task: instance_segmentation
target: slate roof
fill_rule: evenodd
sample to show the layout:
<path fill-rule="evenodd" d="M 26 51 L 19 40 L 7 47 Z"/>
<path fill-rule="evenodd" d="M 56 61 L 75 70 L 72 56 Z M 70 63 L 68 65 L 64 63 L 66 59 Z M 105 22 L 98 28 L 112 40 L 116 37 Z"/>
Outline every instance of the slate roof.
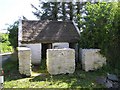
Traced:
<path fill-rule="evenodd" d="M 22 21 L 22 41 L 20 42 L 25 43 L 47 43 L 62 42 L 78 42 L 80 38 L 79 35 L 79 34 L 74 25 L 72 21 L 66 22 L 68 21 L 51 21 L 47 20 L 39 21 L 41 20 L 37 21 L 23 20 Z"/>

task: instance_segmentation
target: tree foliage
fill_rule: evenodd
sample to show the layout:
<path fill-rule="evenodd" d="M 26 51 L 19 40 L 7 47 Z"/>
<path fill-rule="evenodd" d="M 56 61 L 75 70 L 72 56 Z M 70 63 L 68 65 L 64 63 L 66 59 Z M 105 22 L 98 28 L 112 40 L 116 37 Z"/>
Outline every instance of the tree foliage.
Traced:
<path fill-rule="evenodd" d="M 10 47 L 10 44 L 8 36 L 10 34 L 0 34 L 1 38 L 0 36 L 1 40 L 0 38 L 1 42 L 0 40 L 0 44 L 1 50 L 0 48 L 0 53 L 13 52 L 13 49 L 11 45 Z"/>
<path fill-rule="evenodd" d="M 47 19 L 52 20 L 57 20 L 58 19 L 58 15 L 59 11 L 58 13 L 59 7 L 59 2 L 49 2 L 43 1 L 39 1 L 40 3 L 39 7 L 35 6 L 32 4 L 31 5 L 33 9 L 34 7 L 35 11 L 33 13 L 38 19 L 45 20 Z"/>
<path fill-rule="evenodd" d="M 103 3 L 90 4 L 92 3 L 87 3 L 85 9 L 85 14 L 84 16 L 78 15 L 79 22 L 78 20 L 78 22 L 80 26 L 81 32 L 80 44 L 82 48 L 100 48 L 102 53 L 102 54 L 106 56 L 109 64 L 113 67 L 118 68 L 118 62 L 120 65 L 120 54 L 119 56 L 120 50 L 120 33 L 119 29 L 120 23 L 120 9 L 118 7 L 117 3 L 107 3 L 101 2 Z"/>
<path fill-rule="evenodd" d="M 82 3 L 78 2 L 71 2 L 73 1 L 69 2 L 64 2 L 66 1 L 62 2 L 57 2 L 58 1 L 56 0 L 56 2 L 49 2 L 39 0 L 41 1 L 39 1 L 40 3 L 38 7 L 33 5 L 32 3 L 32 9 L 33 7 L 35 11 L 33 13 L 36 17 L 42 20 L 47 20 L 45 19 L 54 20 L 64 20 L 62 21 L 67 20 L 73 20 L 77 13 L 78 14 L 79 13 L 80 15 L 80 9 L 82 5 Z"/>
<path fill-rule="evenodd" d="M 119 9 L 120 5 L 120 2 L 116 3 L 118 4 L 114 3 L 112 4 L 114 5 L 112 5 L 114 9 L 114 11 L 115 11 L 113 20 L 112 24 L 112 28 L 110 28 L 111 30 L 109 42 L 108 44 L 109 46 L 106 51 L 107 53 L 107 57 L 109 58 L 109 62 L 111 66 L 120 70 L 120 66 L 119 68 L 120 62 L 120 28 L 119 30 L 120 24 L 120 7 Z M 119 73 L 120 75 L 120 72 Z"/>
<path fill-rule="evenodd" d="M 9 34 L 9 40 L 11 45 L 14 49 L 15 51 L 17 46 L 18 48 L 18 21 L 17 21 L 15 22 L 14 23 L 14 24 L 9 26 L 8 28 Z"/>
<path fill-rule="evenodd" d="M 102 48 L 103 45 L 108 42 L 108 39 L 110 31 L 109 29 L 111 28 L 111 21 L 113 17 L 114 13 L 112 8 L 111 5 L 112 4 L 106 3 L 101 3 L 95 4 L 87 3 L 85 9 L 85 14 L 82 18 L 82 16 L 78 16 L 80 20 L 79 22 L 81 25 L 81 31 L 82 29 L 81 36 L 81 46 L 84 48 Z"/>
<path fill-rule="evenodd" d="M 65 21 L 66 17 L 66 13 L 65 6 L 65 2 L 62 2 L 62 7 L 61 5 L 62 9 L 62 20 Z"/>
<path fill-rule="evenodd" d="M 0 40 L 1 43 L 4 43 L 8 41 L 8 34 L 0 34 L 1 39 Z"/>

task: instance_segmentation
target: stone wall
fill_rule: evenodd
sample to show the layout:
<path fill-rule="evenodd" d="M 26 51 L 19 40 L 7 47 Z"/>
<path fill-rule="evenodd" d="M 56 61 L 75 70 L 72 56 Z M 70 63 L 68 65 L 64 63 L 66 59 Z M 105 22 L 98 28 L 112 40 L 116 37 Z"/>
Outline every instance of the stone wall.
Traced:
<path fill-rule="evenodd" d="M 0 61 L 0 65 L 2 65 L 1 63 L 3 63 L 7 61 L 8 59 L 9 58 L 10 58 L 12 53 L 10 52 L 11 53 L 6 53 L 0 54 Z M 0 67 L 1 67 L 2 66 L 0 66 Z"/>
<path fill-rule="evenodd" d="M 69 48 L 69 43 L 64 43 L 60 42 L 62 43 L 52 43 L 52 48 L 54 49 L 58 49 Z"/>
<path fill-rule="evenodd" d="M 75 69 L 75 53 L 74 49 L 68 49 L 70 48 L 66 49 L 47 49 L 47 69 L 50 74 L 54 75 L 59 74 L 74 73 Z"/>
<path fill-rule="evenodd" d="M 30 48 L 24 47 L 18 47 L 18 51 L 19 65 L 19 70 L 20 74 L 23 74 L 27 76 L 31 76 L 31 52 Z"/>
<path fill-rule="evenodd" d="M 82 63 L 82 67 L 85 71 L 94 70 L 95 70 L 101 67 L 105 64 L 106 64 L 106 58 L 104 57 L 99 53 L 100 49 L 81 49 L 82 51 L 81 52 L 82 56 L 81 54 Z"/>
<path fill-rule="evenodd" d="M 38 64 L 39 65 L 41 61 L 41 43 L 37 44 L 21 44 L 21 46 L 25 46 L 31 49 L 31 63 L 34 64 Z"/>

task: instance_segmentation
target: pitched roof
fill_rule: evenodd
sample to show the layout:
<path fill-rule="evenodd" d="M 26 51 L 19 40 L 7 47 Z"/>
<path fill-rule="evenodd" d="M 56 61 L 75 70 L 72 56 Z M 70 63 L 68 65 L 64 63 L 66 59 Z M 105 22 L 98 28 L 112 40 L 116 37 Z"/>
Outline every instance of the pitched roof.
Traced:
<path fill-rule="evenodd" d="M 48 20 L 38 21 L 22 20 L 22 41 L 20 42 L 25 43 L 47 43 L 62 42 L 78 42 L 79 38 L 79 34 L 76 29 L 76 28 L 73 23 L 72 21 L 66 22 L 68 21 L 50 21 Z"/>

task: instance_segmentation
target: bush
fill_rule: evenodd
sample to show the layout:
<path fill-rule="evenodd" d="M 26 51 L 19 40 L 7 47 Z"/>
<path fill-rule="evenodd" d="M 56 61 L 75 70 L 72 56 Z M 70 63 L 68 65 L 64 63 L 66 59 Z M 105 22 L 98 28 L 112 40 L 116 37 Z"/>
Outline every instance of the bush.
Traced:
<path fill-rule="evenodd" d="M 120 69 L 119 65 L 120 65 L 120 33 L 120 28 L 119 30 L 120 22 L 120 8 L 117 8 L 120 6 L 120 2 L 116 3 L 99 3 L 95 4 L 87 3 L 85 8 L 86 12 L 86 15 L 82 17 L 83 16 L 78 15 L 79 21 L 78 23 L 81 24 L 81 33 L 80 44 L 81 48 L 100 48 L 103 55 L 107 57 L 108 64 L 114 68 L 119 69 Z"/>
<path fill-rule="evenodd" d="M 113 6 L 115 10 L 115 15 L 113 19 L 112 26 L 113 27 L 109 29 L 111 30 L 109 42 L 108 45 L 110 46 L 106 48 L 106 52 L 105 53 L 109 60 L 109 63 L 112 67 L 120 70 L 120 66 L 119 68 L 120 62 L 120 28 L 119 30 L 120 24 L 120 7 L 119 9 L 120 5 L 120 2 L 118 2 L 117 5 L 117 7 L 114 3 Z"/>
<path fill-rule="evenodd" d="M 1 50 L 1 53 L 9 52 L 13 52 L 13 49 L 11 45 L 10 47 L 10 42 L 8 40 L 8 35 L 10 34 L 2 34 L 0 35 L 1 37 L 0 41 L 1 39 L 0 43 L 1 42 L 0 46 L 1 48 L 0 52 Z"/>
<path fill-rule="evenodd" d="M 1 49 L 1 53 L 12 52 L 13 52 L 13 50 L 12 46 L 7 45 L 7 43 L 1 43 L 0 45 Z"/>
<path fill-rule="evenodd" d="M 81 29 L 82 33 L 81 31 L 80 46 L 83 48 L 100 48 L 105 47 L 105 46 L 109 39 L 108 40 L 109 36 L 109 29 L 111 28 L 111 24 L 110 20 L 112 20 L 114 13 L 112 7 L 111 9 L 111 4 L 105 3 L 99 3 L 95 4 L 87 3 L 85 8 L 86 12 L 85 11 L 86 15 L 82 17 L 83 16 L 78 15 L 80 16 L 78 16 L 80 20 L 79 21 L 81 25 Z"/>
<path fill-rule="evenodd" d="M 9 40 L 11 45 L 14 49 L 15 51 L 17 46 L 18 48 L 18 21 L 17 21 L 15 22 L 14 23 L 14 24 L 9 26 L 8 28 L 9 34 Z"/>
<path fill-rule="evenodd" d="M 2 44 L 3 43 L 8 41 L 8 34 L 1 34 L 0 36 L 2 37 L 1 40 Z"/>

